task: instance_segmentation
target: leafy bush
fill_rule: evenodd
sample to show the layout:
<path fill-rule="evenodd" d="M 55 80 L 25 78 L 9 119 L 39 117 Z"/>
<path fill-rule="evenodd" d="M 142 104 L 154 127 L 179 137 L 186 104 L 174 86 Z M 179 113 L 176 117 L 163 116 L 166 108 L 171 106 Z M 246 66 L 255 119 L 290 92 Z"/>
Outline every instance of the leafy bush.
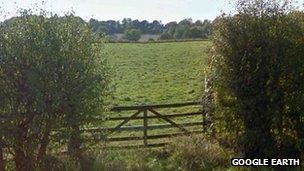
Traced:
<path fill-rule="evenodd" d="M 173 39 L 175 38 L 168 33 L 163 33 L 163 35 L 162 33 L 158 39 L 159 40 L 168 40 Z"/>
<path fill-rule="evenodd" d="M 300 139 L 303 139 L 303 122 L 301 122 L 304 112 L 303 104 L 304 100 L 304 85 L 302 81 L 304 78 L 303 68 L 304 64 L 303 56 L 304 48 L 303 12 L 292 12 L 292 9 L 288 1 L 272 1 L 260 0 L 244 1 L 242 0 L 238 2 L 237 15 L 220 16 L 214 23 L 214 48 L 215 54 L 211 62 L 212 77 L 215 93 L 215 97 L 214 101 L 218 107 L 215 115 L 222 118 L 217 124 L 217 131 L 220 132 L 224 130 L 231 133 L 236 140 L 240 140 L 240 144 L 246 157 L 255 158 L 261 158 L 278 157 L 283 158 L 294 157 L 298 157 L 303 150 L 303 144 Z"/>
<path fill-rule="evenodd" d="M 0 114 L 1 120 L 0 129 L 1 143 L 10 148 L 16 165 L 16 170 L 32 170 L 42 162 L 46 154 L 47 148 L 50 142 L 50 134 L 53 129 L 63 128 L 61 133 L 70 140 L 68 147 L 70 154 L 76 158 L 81 156 L 80 152 L 81 142 L 79 132 L 80 127 L 86 123 L 87 119 L 100 112 L 104 106 L 104 99 L 107 94 L 108 84 L 108 75 L 102 54 L 102 46 L 93 46 L 98 41 L 90 29 L 84 21 L 71 15 L 63 17 L 54 16 L 47 18 L 45 13 L 38 15 L 33 15 L 25 11 L 21 16 L 12 19 L 1 24 L 0 29 Z"/>
<path fill-rule="evenodd" d="M 148 42 L 154 42 L 156 41 L 152 38 L 150 38 L 149 37 Z"/>
<path fill-rule="evenodd" d="M 46 155 L 48 156 L 45 156 L 42 163 L 37 170 L 46 171 L 77 171 L 81 169 L 74 164 L 76 163 L 67 158 L 58 158 L 54 156 Z"/>
<path fill-rule="evenodd" d="M 203 30 L 199 27 L 192 27 L 188 29 L 188 31 L 187 29 L 183 35 L 184 38 L 191 38 L 189 39 L 194 38 L 203 38 Z"/>
<path fill-rule="evenodd" d="M 175 169 L 189 170 L 209 170 L 223 168 L 228 167 L 230 163 L 229 152 L 221 147 L 217 142 L 209 140 L 202 136 L 188 136 L 184 137 L 178 138 L 170 144 L 168 148 L 170 155 L 169 160 L 175 167 Z"/>
<path fill-rule="evenodd" d="M 127 30 L 124 34 L 123 38 L 130 41 L 137 41 L 141 38 L 141 34 L 140 30 L 134 29 L 129 29 L 131 30 Z"/>

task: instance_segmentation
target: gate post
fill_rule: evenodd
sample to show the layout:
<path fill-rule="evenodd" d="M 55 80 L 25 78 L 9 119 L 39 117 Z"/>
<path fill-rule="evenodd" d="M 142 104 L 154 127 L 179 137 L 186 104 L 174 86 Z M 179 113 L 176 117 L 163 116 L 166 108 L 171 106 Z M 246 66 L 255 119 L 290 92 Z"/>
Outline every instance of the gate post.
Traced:
<path fill-rule="evenodd" d="M 143 135 L 144 133 L 143 137 L 144 135 L 143 139 L 144 147 L 148 147 L 147 139 L 148 137 L 147 138 L 148 134 L 147 136 L 148 125 L 148 121 L 147 114 L 148 110 L 146 108 L 143 113 L 143 124 L 144 128 Z"/>

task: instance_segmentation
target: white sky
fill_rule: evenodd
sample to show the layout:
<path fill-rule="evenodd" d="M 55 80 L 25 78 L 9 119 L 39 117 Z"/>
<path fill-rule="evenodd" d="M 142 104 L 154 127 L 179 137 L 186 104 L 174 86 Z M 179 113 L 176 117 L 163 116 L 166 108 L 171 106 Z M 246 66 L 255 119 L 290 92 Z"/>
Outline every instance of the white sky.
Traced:
<path fill-rule="evenodd" d="M 94 18 L 100 20 L 107 20 L 111 19 L 116 20 L 121 20 L 124 18 L 129 18 L 143 20 L 145 19 L 149 21 L 160 20 L 164 23 L 171 21 L 179 21 L 186 18 L 192 18 L 193 20 L 202 19 L 212 19 L 221 14 L 222 11 L 228 13 L 233 9 L 233 4 L 234 0 L 43 0 L 0 0 L 0 6 L 3 11 L 11 13 L 5 17 L 7 18 L 16 15 L 16 9 L 21 8 L 32 8 L 37 4 L 45 10 L 60 14 L 73 10 L 75 14 L 87 20 Z M 303 3 L 304 0 L 297 0 Z M 3 21 L 3 14 L 0 18 Z M 43 1 L 45 5 L 41 5 Z"/>
<path fill-rule="evenodd" d="M 145 19 L 149 21 L 160 20 L 164 23 L 171 21 L 179 21 L 186 18 L 201 19 L 214 19 L 217 15 L 221 14 L 221 10 L 230 11 L 231 7 L 229 0 L 44 0 L 46 1 L 38 0 L 0 0 L 1 9 L 10 14 L 5 18 L 15 15 L 18 8 L 32 8 L 37 4 L 45 10 L 60 14 L 73 10 L 75 14 L 87 20 L 91 18 L 95 18 L 99 20 L 107 20 L 111 19 L 116 20 L 121 20 L 124 18 L 129 18 L 143 20 Z M 45 5 L 41 5 L 43 1 Z"/>

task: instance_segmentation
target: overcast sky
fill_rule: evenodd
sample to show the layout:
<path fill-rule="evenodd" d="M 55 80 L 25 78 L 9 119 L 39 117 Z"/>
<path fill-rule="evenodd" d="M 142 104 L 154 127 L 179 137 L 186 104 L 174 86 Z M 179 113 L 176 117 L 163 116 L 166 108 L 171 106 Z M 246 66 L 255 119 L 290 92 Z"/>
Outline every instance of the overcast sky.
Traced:
<path fill-rule="evenodd" d="M 48 11 L 51 11 L 58 14 L 73 10 L 75 14 L 87 20 L 91 18 L 95 18 L 99 20 L 107 20 L 111 19 L 116 20 L 121 20 L 124 18 L 129 18 L 143 20 L 145 19 L 149 21 L 160 20 L 164 23 L 171 21 L 179 21 L 186 18 L 191 18 L 195 20 L 200 19 L 213 19 L 221 13 L 221 11 L 228 12 L 232 9 L 231 0 L 45 0 L 43 5 L 41 5 L 43 1 L 41 0 L 0 0 L 2 10 L 10 13 L 6 18 L 16 14 L 16 9 L 21 8 L 32 8 L 37 4 Z"/>

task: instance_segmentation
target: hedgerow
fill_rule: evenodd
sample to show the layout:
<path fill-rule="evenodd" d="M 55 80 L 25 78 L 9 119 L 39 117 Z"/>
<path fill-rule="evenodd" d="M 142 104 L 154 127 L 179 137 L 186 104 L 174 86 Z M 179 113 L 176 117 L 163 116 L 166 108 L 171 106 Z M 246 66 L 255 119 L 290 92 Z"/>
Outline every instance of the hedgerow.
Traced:
<path fill-rule="evenodd" d="M 233 142 L 238 144 L 245 156 L 251 158 L 263 158 L 276 157 L 280 158 L 289 157 L 299 157 L 303 152 L 303 122 L 300 121 L 304 114 L 304 82 L 302 81 L 304 78 L 304 52 L 304 29 L 303 24 L 304 14 L 300 11 L 294 11 L 289 1 L 270 1 L 262 0 L 242 1 L 238 1 L 237 15 L 224 15 L 216 19 L 214 26 L 214 54 L 211 60 L 210 71 L 213 88 L 214 92 L 215 114 L 219 119 L 214 130 L 218 133 L 230 138 Z"/>
<path fill-rule="evenodd" d="M 104 100 L 108 92 L 108 85 L 109 79 L 105 61 L 102 55 L 103 45 L 94 46 L 94 43 L 99 42 L 85 22 L 80 19 L 70 14 L 63 17 L 54 16 L 50 16 L 43 12 L 39 15 L 34 15 L 30 12 L 24 11 L 17 17 L 1 23 L 0 30 L 0 115 L 1 119 L 0 130 L 1 142 L 2 148 L 9 149 L 10 154 L 13 158 L 17 170 L 33 170 L 43 163 L 51 140 L 51 132 L 60 128 L 60 134 L 69 140 L 67 149 L 74 161 L 80 160 L 82 143 L 80 135 L 80 128 L 88 123 L 88 118 L 91 118 L 102 111 L 104 107 Z"/>

